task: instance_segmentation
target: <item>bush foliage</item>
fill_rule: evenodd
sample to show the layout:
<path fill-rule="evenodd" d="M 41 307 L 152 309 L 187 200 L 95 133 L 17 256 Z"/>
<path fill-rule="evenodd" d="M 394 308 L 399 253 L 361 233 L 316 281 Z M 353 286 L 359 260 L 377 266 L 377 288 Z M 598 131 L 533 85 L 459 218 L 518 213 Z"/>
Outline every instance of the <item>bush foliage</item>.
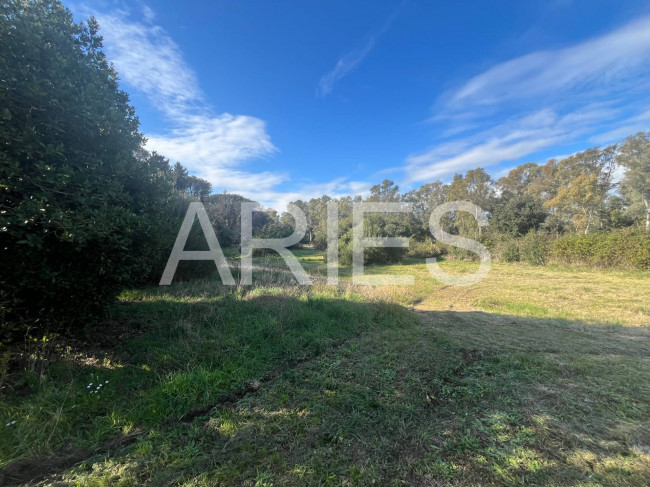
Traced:
<path fill-rule="evenodd" d="M 577 264 L 598 267 L 650 270 L 650 233 L 637 230 L 624 229 L 605 233 L 600 233 L 564 236 L 551 242 L 548 257 L 550 261 L 566 264 Z"/>
<path fill-rule="evenodd" d="M 138 120 L 127 94 L 119 89 L 117 75 L 104 56 L 97 22 L 92 18 L 86 23 L 74 24 L 71 13 L 58 2 L 40 1 L 26 2 L 8 1 L 0 6 L 0 70 L 2 77 L 0 88 L 0 139 L 4 143 L 0 155 L 1 204 L 0 225 L 0 251 L 2 255 L 0 300 L 4 313 L 4 322 L 27 323 L 50 321 L 82 326 L 97 316 L 122 285 L 142 282 L 158 271 L 175 232 L 175 215 L 181 216 L 186 203 L 175 187 L 174 176 L 165 158 L 142 150 L 144 140 L 138 129 Z"/>

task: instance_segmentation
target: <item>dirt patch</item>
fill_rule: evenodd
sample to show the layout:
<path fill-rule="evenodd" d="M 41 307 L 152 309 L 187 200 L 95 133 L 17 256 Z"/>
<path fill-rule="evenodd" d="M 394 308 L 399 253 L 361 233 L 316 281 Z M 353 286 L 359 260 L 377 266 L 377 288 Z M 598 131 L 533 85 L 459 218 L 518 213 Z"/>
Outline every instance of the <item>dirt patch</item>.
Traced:
<path fill-rule="evenodd" d="M 249 393 L 256 393 L 261 387 L 261 381 L 252 381 L 243 388 L 241 390 L 221 395 L 216 401 L 206 406 L 196 408 L 191 410 L 180 418 L 179 422 L 192 422 L 195 418 L 209 414 L 213 409 L 219 406 L 226 406 L 237 402 Z"/>

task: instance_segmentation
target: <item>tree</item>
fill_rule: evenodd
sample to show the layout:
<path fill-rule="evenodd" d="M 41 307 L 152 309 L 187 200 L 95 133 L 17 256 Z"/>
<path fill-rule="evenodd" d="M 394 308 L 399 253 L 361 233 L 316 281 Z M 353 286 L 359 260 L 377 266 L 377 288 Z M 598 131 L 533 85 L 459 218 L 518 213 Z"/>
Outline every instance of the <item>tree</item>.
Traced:
<path fill-rule="evenodd" d="M 533 181 L 537 180 L 542 173 L 542 168 L 537 164 L 533 162 L 529 162 L 521 165 L 509 171 L 508 175 L 499 179 L 497 185 L 502 197 L 506 198 L 510 198 L 523 195 L 528 192 L 529 187 Z"/>
<path fill-rule="evenodd" d="M 477 169 L 468 170 L 465 176 L 465 183 L 469 200 L 482 209 L 487 212 L 491 212 L 496 199 L 496 190 L 494 181 L 490 175 L 482 168 L 475 168 Z"/>
<path fill-rule="evenodd" d="M 168 163 L 142 150 L 143 138 L 138 129 L 138 120 L 126 94 L 119 88 L 117 74 L 105 59 L 97 22 L 92 18 L 86 23 L 75 24 L 69 11 L 57 1 L 40 0 L 28 1 L 9 0 L 0 4 L 0 78 L 0 180 L 3 184 L 0 199 L 0 250 L 2 254 L 0 303 L 7 312 L 4 322 L 64 321 L 80 326 L 91 320 L 125 283 L 137 283 L 152 276 L 165 257 L 163 250 L 175 234 L 169 231 L 169 222 L 173 220 L 170 208 L 175 198 Z"/>
<path fill-rule="evenodd" d="M 524 194 L 501 201 L 501 204 L 496 206 L 491 216 L 491 224 L 496 231 L 516 237 L 522 236 L 527 234 L 532 230 L 537 230 L 546 219 L 547 213 L 541 203 L 530 195 Z"/>
<path fill-rule="evenodd" d="M 211 222 L 216 231 L 219 242 L 224 246 L 239 245 L 241 242 L 241 203 L 253 201 L 240 195 L 239 194 L 225 193 L 208 195 L 202 199 Z M 277 214 L 271 214 L 264 210 L 258 202 L 256 209 L 253 213 L 253 233 L 257 238 L 262 228 L 276 219 Z"/>
<path fill-rule="evenodd" d="M 620 193 L 630 202 L 629 211 L 633 216 L 645 215 L 645 230 L 650 232 L 650 133 L 639 133 L 635 135 L 628 137 L 621 146 L 616 162 L 627 169 L 624 177 L 620 185 Z"/>
<path fill-rule="evenodd" d="M 560 181 L 556 177 L 558 170 L 559 161 L 555 159 L 549 159 L 547 163 L 540 167 L 539 173 L 533 178 L 531 180 L 526 187 L 526 192 L 539 201 L 545 202 L 554 197 L 560 185 Z"/>
<path fill-rule="evenodd" d="M 600 225 L 606 211 L 605 205 L 610 191 L 614 188 L 613 176 L 615 167 L 616 146 L 609 146 L 603 149 L 596 147 L 573 155 L 556 163 L 554 166 L 553 179 L 545 184 L 553 190 L 546 193 L 547 197 L 544 204 L 552 213 L 556 213 L 573 224 L 577 231 L 588 233 L 595 224 Z"/>
<path fill-rule="evenodd" d="M 562 186 L 555 197 L 547 202 L 547 206 L 567 215 L 571 220 L 578 231 L 582 231 L 586 234 L 588 233 L 603 204 L 604 200 L 601 189 L 598 184 L 597 175 L 593 174 L 580 174 L 566 186 Z"/>
<path fill-rule="evenodd" d="M 447 196 L 447 201 L 470 201 L 486 212 L 490 212 L 494 205 L 496 197 L 496 193 L 494 181 L 485 170 L 481 168 L 471 170 L 467 171 L 466 175 L 456 174 L 450 184 Z M 476 238 L 482 234 L 481 228 L 476 219 L 478 215 L 471 216 L 464 212 L 453 216 L 453 223 L 459 233 L 467 237 Z"/>
<path fill-rule="evenodd" d="M 385 180 L 379 185 L 375 185 L 370 188 L 370 195 L 366 201 L 371 202 L 398 202 L 400 198 L 399 195 L 399 188 L 393 181 L 389 180 Z"/>
<path fill-rule="evenodd" d="M 186 168 L 177 161 L 172 170 L 175 180 L 174 186 L 177 190 L 199 198 L 202 200 L 210 194 L 212 187 L 211 183 L 205 180 L 189 174 Z"/>
<path fill-rule="evenodd" d="M 449 190 L 448 186 L 439 181 L 425 184 L 420 187 L 405 194 L 402 199 L 406 202 L 413 204 L 413 216 L 417 224 L 418 228 L 414 228 L 414 234 L 421 236 L 429 236 L 429 219 L 432 212 L 435 208 L 445 202 L 447 198 Z"/>

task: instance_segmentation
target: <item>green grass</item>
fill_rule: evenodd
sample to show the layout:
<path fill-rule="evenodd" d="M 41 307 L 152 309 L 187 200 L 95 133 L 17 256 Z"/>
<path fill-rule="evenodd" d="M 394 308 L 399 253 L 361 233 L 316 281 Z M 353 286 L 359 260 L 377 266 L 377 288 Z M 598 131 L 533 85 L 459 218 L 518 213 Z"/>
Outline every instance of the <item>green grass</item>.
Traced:
<path fill-rule="evenodd" d="M 374 288 L 349 286 L 345 271 L 341 287 L 301 288 L 290 283 L 278 258 L 255 259 L 263 287 L 225 289 L 212 279 L 124 292 L 105 324 L 89 335 L 90 343 L 56 339 L 22 346 L 23 356 L 13 364 L 3 384 L 0 413 L 0 484 L 41 477 L 46 484 L 76 485 L 647 485 L 650 478 L 650 416 L 649 273 L 602 272 L 580 269 L 496 265 L 483 283 L 467 288 L 446 287 L 431 281 L 423 264 L 409 260 L 405 266 L 370 266 L 368 273 L 414 273 L 416 286 Z M 315 273 L 322 272 L 322 254 L 305 248 L 295 253 Z M 444 262 L 450 272 L 461 273 L 476 269 L 472 263 Z M 107 381 L 98 394 L 90 394 L 87 384 Z"/>

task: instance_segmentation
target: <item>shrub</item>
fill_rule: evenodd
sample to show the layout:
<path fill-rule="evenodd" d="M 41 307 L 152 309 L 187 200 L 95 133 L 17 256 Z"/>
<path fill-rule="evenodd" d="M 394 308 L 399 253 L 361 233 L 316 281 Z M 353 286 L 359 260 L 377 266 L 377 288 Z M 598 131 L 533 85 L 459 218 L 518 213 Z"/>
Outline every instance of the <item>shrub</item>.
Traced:
<path fill-rule="evenodd" d="M 530 232 L 520 240 L 518 248 L 519 258 L 521 261 L 536 265 L 543 265 L 546 263 L 548 255 L 548 247 L 549 237 L 542 233 L 534 232 Z"/>
<path fill-rule="evenodd" d="M 440 255 L 440 248 L 433 243 L 430 239 L 420 240 L 416 240 L 415 238 L 411 238 L 409 242 L 409 247 L 406 256 L 408 257 L 421 259 L 433 257 Z"/>
<path fill-rule="evenodd" d="M 400 262 L 407 252 L 406 248 L 388 247 L 366 247 L 363 254 L 365 265 L 382 264 L 390 264 Z M 353 250 L 352 247 L 352 239 L 347 240 L 342 240 L 339 246 L 339 264 L 343 266 L 348 266 L 352 265 Z"/>
<path fill-rule="evenodd" d="M 503 204 L 497 205 L 491 216 L 490 224 L 500 233 L 507 234 L 515 237 L 525 235 L 531 231 L 537 230 L 547 217 L 547 213 L 540 201 L 537 200 L 528 195 L 521 195 L 508 200 Z"/>
<path fill-rule="evenodd" d="M 550 249 L 550 258 L 556 262 L 566 264 L 577 264 L 600 267 L 646 270 L 650 269 L 650 233 L 632 229 L 623 229 L 604 233 L 598 233 L 583 235 L 576 235 L 561 237 L 552 242 Z"/>
<path fill-rule="evenodd" d="M 174 181 L 167 161 L 160 156 L 147 154 L 142 150 L 143 138 L 138 129 L 138 120 L 126 94 L 119 89 L 117 75 L 103 55 L 97 24 L 92 18 L 87 24 L 75 24 L 69 11 L 58 2 L 41 0 L 30 2 L 8 1 L 0 5 L 0 98 L 2 102 L 0 112 L 0 179 L 2 183 L 0 226 L 0 286 L 0 304 L 3 309 L 2 333 L 23 328 L 38 320 L 82 326 L 93 320 L 124 284 L 138 283 L 149 278 L 164 263 L 178 228 L 174 210 L 180 198 L 173 188 Z"/>
<path fill-rule="evenodd" d="M 400 217 L 393 215 L 388 215 L 377 213 L 366 214 L 363 224 L 363 234 L 367 237 L 373 238 L 390 237 L 409 237 L 409 227 Z M 368 247 L 364 249 L 364 264 L 387 264 L 400 262 L 407 252 L 407 248 L 397 247 Z M 353 247 L 352 244 L 354 232 L 351 219 L 345 218 L 339 221 L 339 228 L 343 228 L 339 242 L 339 262 L 341 265 L 348 266 L 352 264 Z"/>
<path fill-rule="evenodd" d="M 518 241 L 508 234 L 497 233 L 490 229 L 490 231 L 485 234 L 482 242 L 489 250 L 493 260 L 503 262 L 519 262 L 519 256 Z"/>
<path fill-rule="evenodd" d="M 499 260 L 510 263 L 515 262 L 519 262 L 520 259 L 519 248 L 516 242 L 507 242 L 503 248 L 499 257 Z"/>

